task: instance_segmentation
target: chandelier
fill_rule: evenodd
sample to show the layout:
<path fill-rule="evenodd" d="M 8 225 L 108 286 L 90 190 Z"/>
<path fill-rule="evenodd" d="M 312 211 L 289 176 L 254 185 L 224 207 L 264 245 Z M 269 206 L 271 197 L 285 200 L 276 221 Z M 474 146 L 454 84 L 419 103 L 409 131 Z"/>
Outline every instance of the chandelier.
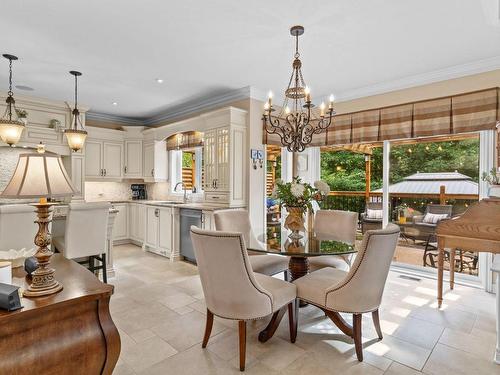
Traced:
<path fill-rule="evenodd" d="M 74 108 L 72 112 L 73 116 L 70 128 L 66 129 L 63 133 L 66 135 L 69 147 L 75 152 L 76 152 L 83 148 L 86 138 L 88 133 L 83 128 L 80 118 L 80 113 L 77 106 L 78 104 L 78 91 L 77 81 L 78 77 L 82 75 L 82 73 L 77 71 L 70 71 L 69 73 L 75 77 L 75 97 Z M 78 124 L 79 124 L 81 129 L 79 129 Z"/>
<path fill-rule="evenodd" d="M 12 62 L 19 59 L 16 56 L 8 54 L 3 54 L 3 57 L 9 60 L 9 89 L 6 101 L 7 105 L 4 115 L 0 120 L 0 137 L 3 142 L 7 143 L 11 147 L 18 143 L 20 139 L 25 126 L 23 122 L 19 120 L 15 104 L 15 100 L 13 96 L 12 85 Z M 16 119 L 12 118 L 15 113 Z"/>
<path fill-rule="evenodd" d="M 306 86 L 301 70 L 302 64 L 298 50 L 298 39 L 304 32 L 304 26 L 293 26 L 290 30 L 291 35 L 295 37 L 295 52 L 292 66 L 293 70 L 287 88 L 284 93 L 285 97 L 283 104 L 278 112 L 273 106 L 272 101 L 273 94 L 270 92 L 264 107 L 263 121 L 266 132 L 270 134 L 277 134 L 280 138 L 281 144 L 291 152 L 302 152 L 305 148 L 312 140 L 314 134 L 318 134 L 326 130 L 331 124 L 333 115 L 335 114 L 333 107 L 334 95 L 330 95 L 328 108 L 327 110 L 325 103 L 321 103 L 318 113 L 313 110 L 314 105 L 311 101 L 310 89 Z M 277 111 L 277 115 L 272 113 Z"/>

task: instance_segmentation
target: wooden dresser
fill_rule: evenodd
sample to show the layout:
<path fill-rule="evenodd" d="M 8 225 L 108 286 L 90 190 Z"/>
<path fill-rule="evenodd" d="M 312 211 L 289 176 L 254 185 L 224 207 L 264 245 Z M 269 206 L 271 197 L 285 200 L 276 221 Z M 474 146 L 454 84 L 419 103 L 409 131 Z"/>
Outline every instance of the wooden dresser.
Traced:
<path fill-rule="evenodd" d="M 24 308 L 10 313 L 0 309 L 0 374 L 20 375 L 25 374 L 77 375 L 112 374 L 120 353 L 120 337 L 109 313 L 109 301 L 114 289 L 112 285 L 102 283 L 89 271 L 75 262 L 66 259 L 60 254 L 55 254 L 50 261 L 56 272 L 56 279 L 63 284 L 63 291 L 50 296 L 35 298 L 22 298 L 21 302 Z M 13 269 L 13 284 L 25 289 L 28 285 L 22 268 Z"/>

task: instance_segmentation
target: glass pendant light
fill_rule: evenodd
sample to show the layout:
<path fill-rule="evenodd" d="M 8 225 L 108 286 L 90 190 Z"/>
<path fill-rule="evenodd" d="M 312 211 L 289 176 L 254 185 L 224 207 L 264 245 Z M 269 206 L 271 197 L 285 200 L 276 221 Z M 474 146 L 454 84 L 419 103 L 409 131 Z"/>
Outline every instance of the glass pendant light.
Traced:
<path fill-rule="evenodd" d="M 12 62 L 19 59 L 16 56 L 8 54 L 3 54 L 3 57 L 9 60 L 9 89 L 6 101 L 7 105 L 4 115 L 0 120 L 0 137 L 3 142 L 7 143 L 11 147 L 18 143 L 25 127 L 25 124 L 18 119 L 12 88 Z M 16 119 L 12 118 L 15 113 Z"/>
<path fill-rule="evenodd" d="M 84 146 L 87 135 L 87 131 L 84 130 L 80 118 L 80 113 L 77 107 L 78 102 L 77 89 L 78 89 L 77 82 L 78 77 L 82 75 L 82 73 L 77 71 L 70 71 L 69 73 L 75 77 L 75 106 L 72 112 L 73 116 L 70 128 L 66 129 L 63 133 L 66 135 L 69 147 L 75 152 L 81 150 Z M 81 129 L 80 130 L 78 124 L 79 124 Z"/>

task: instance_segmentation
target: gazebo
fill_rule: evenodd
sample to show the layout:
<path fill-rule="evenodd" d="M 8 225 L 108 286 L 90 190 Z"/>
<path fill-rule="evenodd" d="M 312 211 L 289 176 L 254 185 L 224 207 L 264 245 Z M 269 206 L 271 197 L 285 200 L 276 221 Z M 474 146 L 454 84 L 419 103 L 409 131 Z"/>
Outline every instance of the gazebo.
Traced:
<path fill-rule="evenodd" d="M 421 195 L 433 195 L 437 194 L 442 195 L 477 195 L 479 187 L 477 182 L 473 181 L 471 177 L 461 174 L 456 171 L 452 172 L 424 173 L 419 172 L 406 177 L 402 181 L 389 186 L 389 193 L 396 195 L 408 195 L 412 194 Z M 373 192 L 382 193 L 382 189 L 378 189 Z"/>

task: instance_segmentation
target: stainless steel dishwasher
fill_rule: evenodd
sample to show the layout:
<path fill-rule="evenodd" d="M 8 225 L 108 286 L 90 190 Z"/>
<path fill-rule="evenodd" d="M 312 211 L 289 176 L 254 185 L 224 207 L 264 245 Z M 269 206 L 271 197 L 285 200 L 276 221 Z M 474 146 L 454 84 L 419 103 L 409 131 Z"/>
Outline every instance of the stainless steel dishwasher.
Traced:
<path fill-rule="evenodd" d="M 195 264 L 196 264 L 196 259 L 190 235 L 190 227 L 194 225 L 201 228 L 202 224 L 202 211 L 200 210 L 180 208 L 180 253 L 184 258 L 186 260 Z"/>

